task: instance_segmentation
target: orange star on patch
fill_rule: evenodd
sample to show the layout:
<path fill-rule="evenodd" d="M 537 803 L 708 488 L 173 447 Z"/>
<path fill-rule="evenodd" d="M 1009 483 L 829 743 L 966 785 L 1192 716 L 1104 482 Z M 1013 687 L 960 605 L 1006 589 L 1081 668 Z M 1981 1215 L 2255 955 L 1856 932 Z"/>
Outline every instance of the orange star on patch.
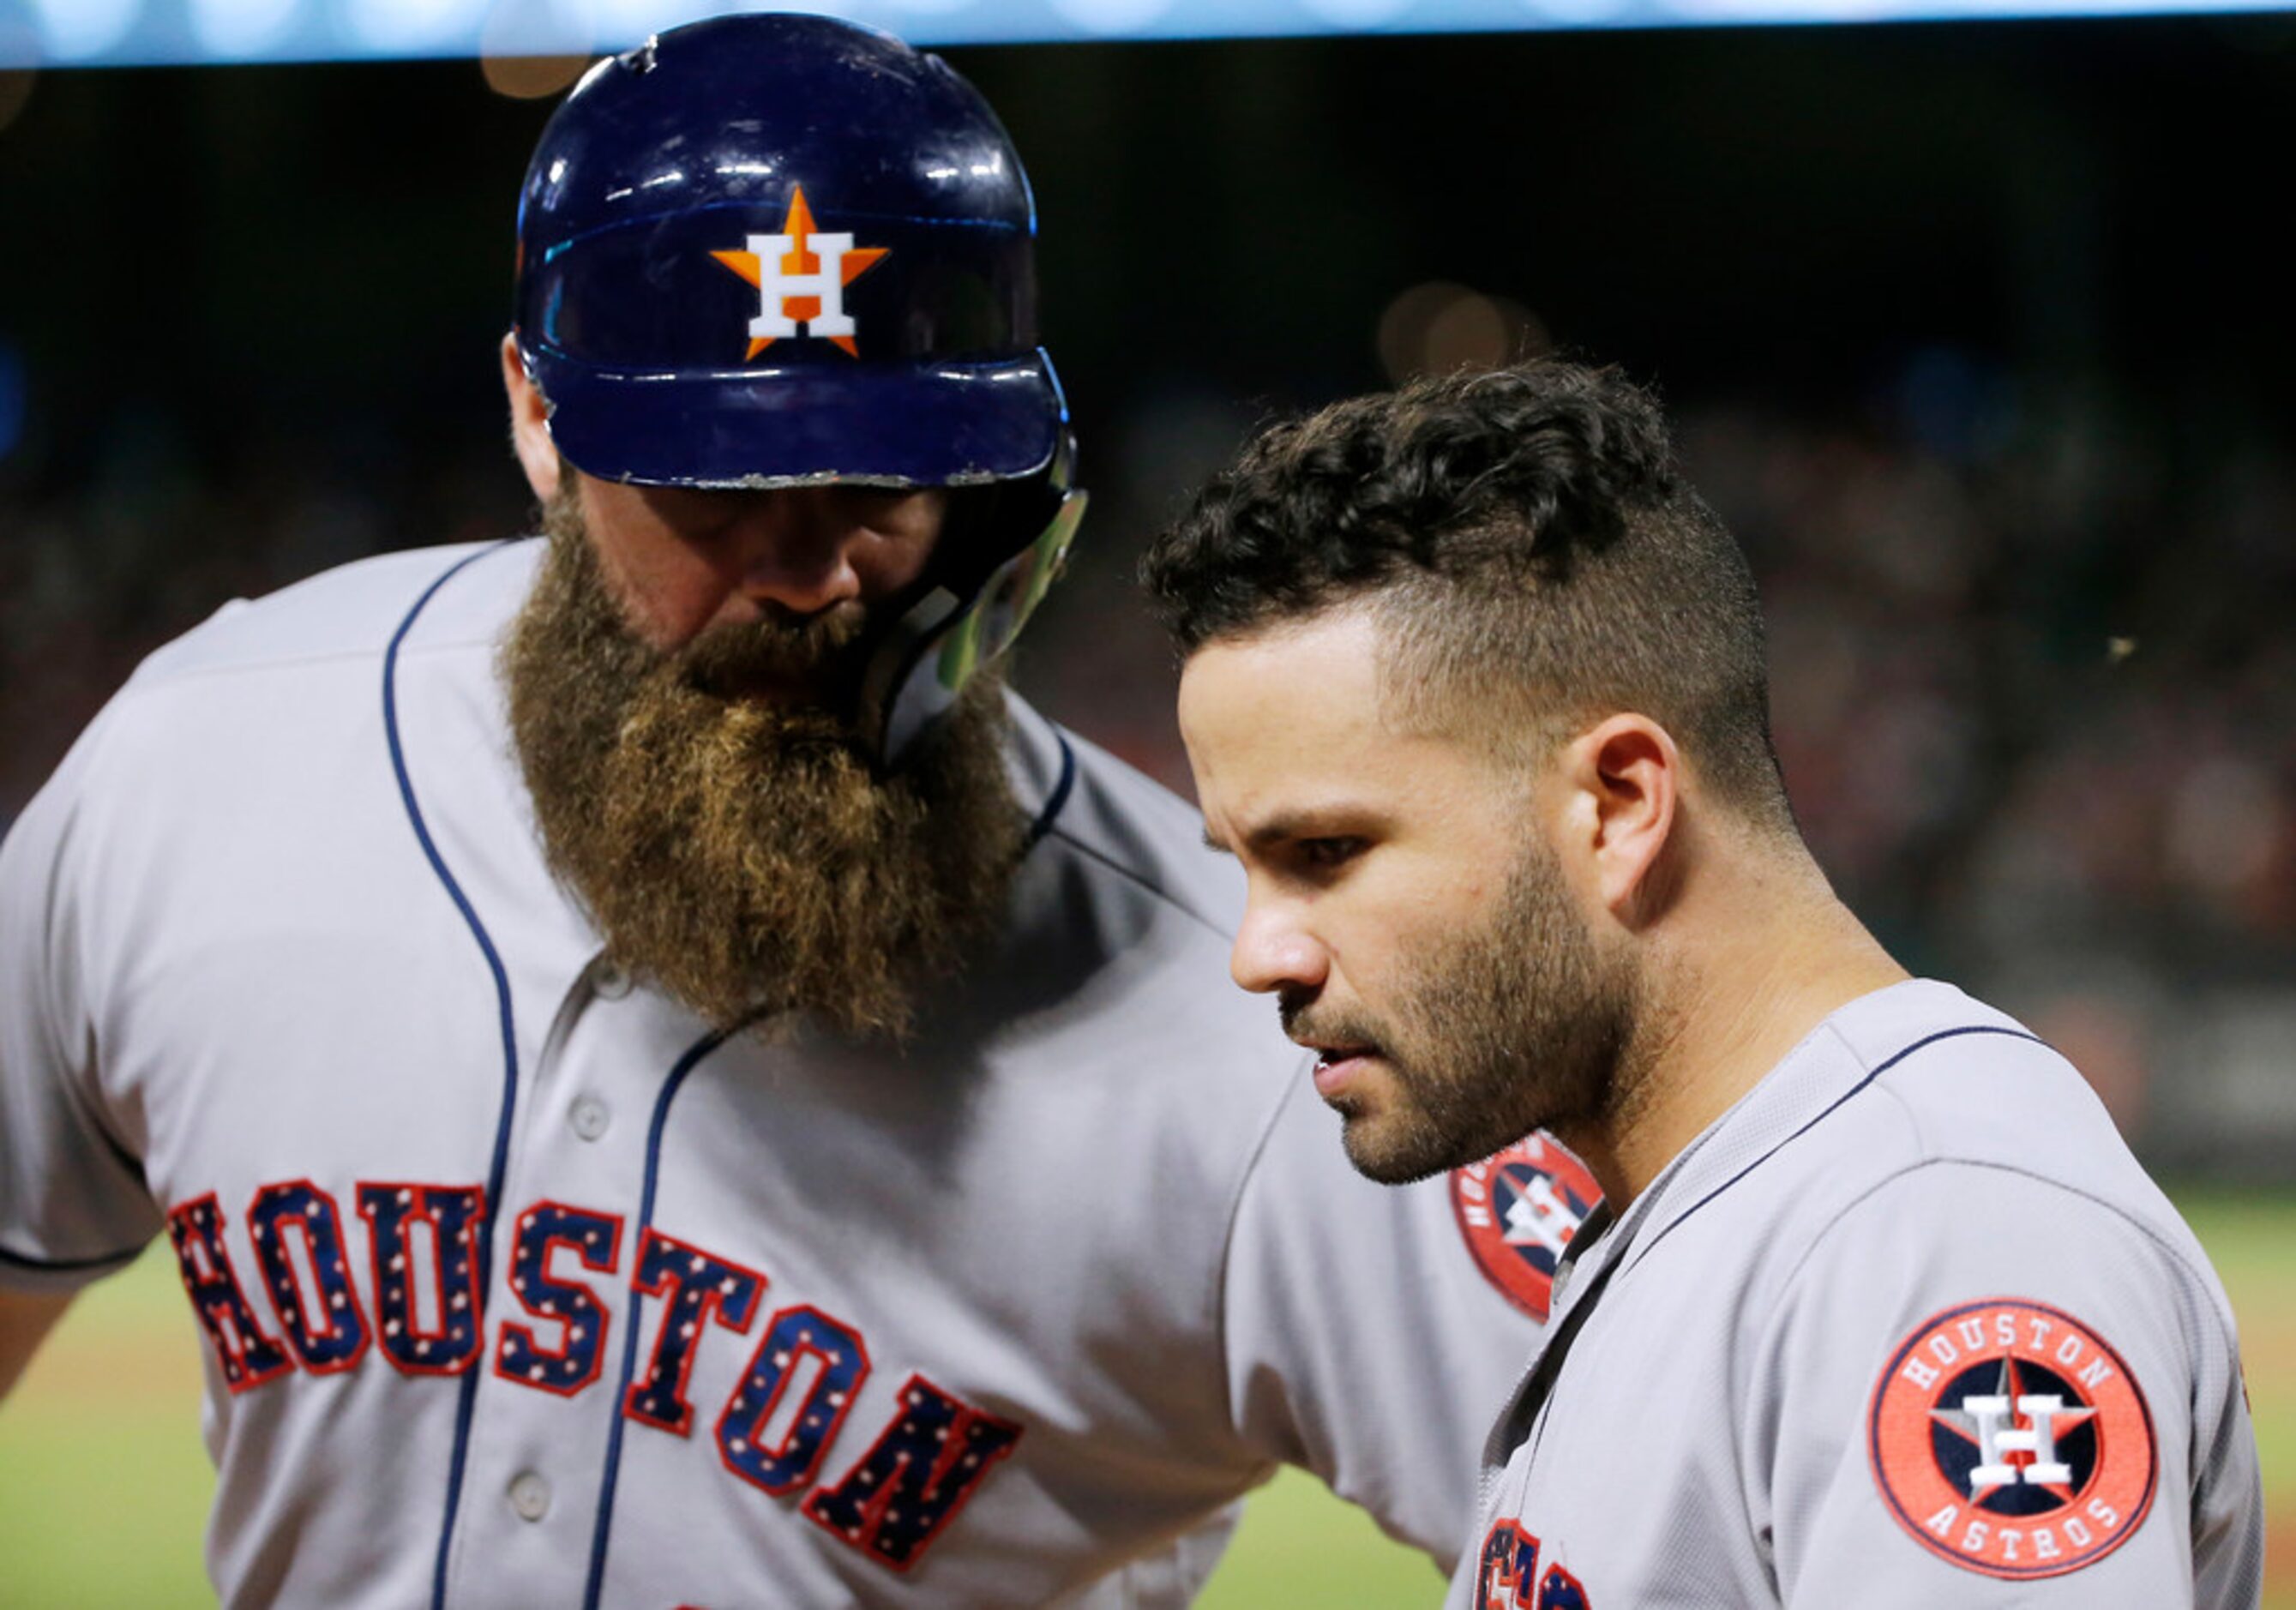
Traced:
<path fill-rule="evenodd" d="M 780 234 L 747 235 L 745 250 L 716 251 L 710 255 L 760 292 L 759 312 L 750 320 L 747 363 L 779 340 L 802 336 L 823 338 L 857 358 L 857 325 L 843 306 L 842 290 L 887 255 L 887 248 L 856 248 L 852 234 L 818 231 L 801 185 L 795 186 Z"/>

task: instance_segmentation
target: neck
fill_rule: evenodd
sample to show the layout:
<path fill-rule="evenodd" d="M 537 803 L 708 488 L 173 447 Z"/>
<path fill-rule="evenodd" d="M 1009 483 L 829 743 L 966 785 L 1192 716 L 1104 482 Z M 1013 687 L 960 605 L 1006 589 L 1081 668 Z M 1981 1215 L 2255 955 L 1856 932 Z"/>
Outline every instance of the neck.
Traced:
<path fill-rule="evenodd" d="M 1824 1018 L 1854 999 L 1909 977 L 1833 894 L 1814 863 L 1800 853 L 1777 863 L 1702 877 L 1662 924 L 1669 932 L 1636 936 L 1646 950 L 1635 1027 L 1622 1053 L 1611 1110 L 1582 1124 L 1557 1125 L 1556 1136 L 1585 1161 L 1616 1212 L 1622 1212 L 1697 1135 L 1749 1091 Z"/>

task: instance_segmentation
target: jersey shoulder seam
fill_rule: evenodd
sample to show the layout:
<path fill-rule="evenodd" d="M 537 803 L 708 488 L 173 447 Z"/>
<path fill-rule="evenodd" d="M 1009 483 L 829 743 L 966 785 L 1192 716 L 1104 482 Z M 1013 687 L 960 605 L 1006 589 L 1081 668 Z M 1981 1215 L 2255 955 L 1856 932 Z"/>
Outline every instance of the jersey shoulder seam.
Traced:
<path fill-rule="evenodd" d="M 1043 839 L 1059 842 L 1080 855 L 1131 883 L 1225 942 L 1233 938 L 1229 931 L 1204 916 L 1188 902 L 1158 883 L 1141 869 L 1124 863 L 1101 849 L 1085 842 L 1055 822 L 1046 830 Z"/>
<path fill-rule="evenodd" d="M 119 689 L 115 698 L 123 701 L 182 683 L 218 677 L 258 675 L 328 664 L 381 661 L 390 651 L 390 635 L 406 619 L 407 609 L 396 610 L 380 639 L 347 645 L 269 654 L 256 653 L 176 667 L 153 664 L 217 624 L 221 612 L 155 651 Z M 518 538 L 455 547 L 398 550 L 352 563 L 357 564 L 437 554 L 455 556 L 444 572 L 430 572 L 423 587 L 430 587 L 469 563 L 517 546 Z M 482 649 L 492 646 L 491 634 L 472 634 L 406 646 L 401 658 Z M 276 592 L 266 598 L 234 600 L 243 610 L 262 610 L 285 595 Z M 323 571 L 304 580 L 312 583 L 337 572 Z M 412 596 L 423 596 L 422 587 Z"/>
<path fill-rule="evenodd" d="M 2013 1164 L 1989 1160 L 1947 1155 L 1923 1155 L 1890 1171 L 1837 1208 L 1798 1255 L 1781 1283 L 1789 1286 L 1800 1277 L 1803 1269 L 1855 1212 L 1888 1187 L 1918 1172 L 1938 1168 L 1966 1168 L 2010 1175 L 2087 1203 L 2127 1226 L 2173 1262 L 2199 1291 L 2206 1293 L 2210 1283 L 2177 1246 L 2122 1205 L 2066 1181 Z"/>

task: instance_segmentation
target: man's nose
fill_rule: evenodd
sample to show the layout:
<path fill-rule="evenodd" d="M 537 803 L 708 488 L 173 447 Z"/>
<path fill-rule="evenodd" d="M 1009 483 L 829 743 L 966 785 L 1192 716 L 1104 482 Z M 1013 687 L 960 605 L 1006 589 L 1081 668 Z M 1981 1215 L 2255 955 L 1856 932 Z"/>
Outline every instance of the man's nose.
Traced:
<path fill-rule="evenodd" d="M 746 598 L 806 618 L 862 597 L 864 580 L 855 563 L 855 548 L 867 532 L 843 501 L 832 497 L 827 488 L 792 488 L 760 494 L 736 518 L 728 555 L 735 569 L 735 587 Z"/>
<path fill-rule="evenodd" d="M 1322 987 L 1328 973 L 1329 953 L 1301 920 L 1300 913 L 1286 904 L 1253 899 L 1248 905 L 1231 952 L 1231 977 L 1240 988 L 1258 994 L 1290 988 L 1313 992 Z"/>

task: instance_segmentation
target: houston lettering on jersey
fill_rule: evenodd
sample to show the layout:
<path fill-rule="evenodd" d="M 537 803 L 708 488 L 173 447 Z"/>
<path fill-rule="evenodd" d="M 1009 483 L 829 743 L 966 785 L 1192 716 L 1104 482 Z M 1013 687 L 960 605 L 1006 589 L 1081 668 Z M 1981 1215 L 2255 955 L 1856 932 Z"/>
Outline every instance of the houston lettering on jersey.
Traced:
<path fill-rule="evenodd" d="M 168 1228 L 188 1295 L 232 1393 L 249 1392 L 298 1372 L 332 1375 L 361 1367 L 371 1345 L 407 1376 L 462 1375 L 480 1358 L 487 1325 L 472 1243 L 485 1200 L 480 1187 L 360 1181 L 353 1195 L 369 1242 L 368 1292 L 358 1292 L 346 1216 L 333 1196 L 305 1179 L 260 1187 L 245 1214 L 261 1287 L 277 1320 L 276 1334 L 263 1322 L 226 1244 L 226 1219 L 212 1192 L 173 1208 Z M 719 1459 L 729 1474 L 778 1499 L 811 1489 L 799 1508 L 832 1537 L 897 1573 L 912 1569 L 1021 1436 L 1024 1427 L 975 1407 L 916 1373 L 898 1392 L 892 1418 L 834 1482 L 820 1476 L 873 1364 L 859 1330 L 809 1304 L 775 1310 L 731 1395 L 710 1423 Z M 545 1199 L 516 1214 L 506 1280 L 518 1310 L 496 1322 L 492 1371 L 504 1381 L 571 1399 L 601 1381 L 612 1314 L 586 1276 L 623 1278 L 624 1222 L 620 1216 Z M 654 1346 L 623 1396 L 622 1415 L 674 1436 L 692 1437 L 698 1417 L 688 1391 L 696 1353 L 721 1333 L 745 1348 L 766 1307 L 768 1276 L 650 1228 L 629 1261 L 628 1285 L 663 1307 Z"/>
<path fill-rule="evenodd" d="M 2101 1560 L 2137 1531 L 2153 1500 L 2158 1468 L 2150 1409 L 2123 1360 L 2095 1331 L 2062 1310 L 2020 1299 L 1990 1299 L 1947 1310 L 1917 1326 L 1894 1351 L 1877 1384 L 1869 1412 L 1870 1463 L 1882 1498 L 1905 1532 L 1933 1554 L 1967 1570 L 2012 1581 L 2061 1575 Z"/>

